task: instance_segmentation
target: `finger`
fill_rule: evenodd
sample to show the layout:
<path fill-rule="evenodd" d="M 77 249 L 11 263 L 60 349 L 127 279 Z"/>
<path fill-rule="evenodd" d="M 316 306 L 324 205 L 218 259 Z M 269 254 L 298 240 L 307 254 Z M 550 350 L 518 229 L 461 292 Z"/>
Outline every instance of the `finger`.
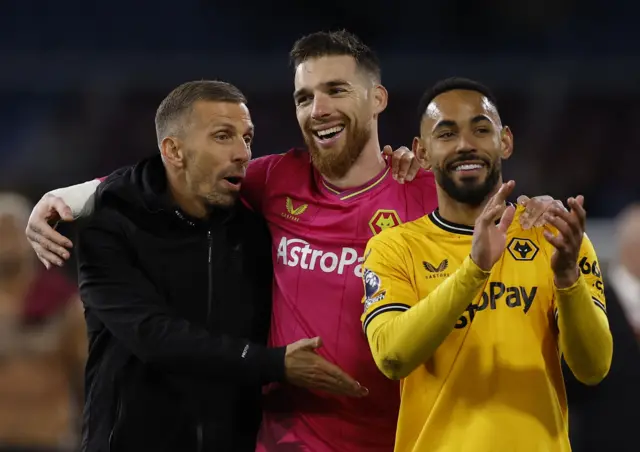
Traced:
<path fill-rule="evenodd" d="M 322 348 L 323 342 L 321 338 L 322 337 L 315 337 L 311 339 L 310 343 L 310 347 L 314 349 Z"/>
<path fill-rule="evenodd" d="M 364 396 L 368 391 L 367 389 L 337 366 L 323 359 L 321 366 L 326 373 L 332 378 L 337 390 L 343 391 L 354 396 Z"/>
<path fill-rule="evenodd" d="M 583 206 L 584 204 L 584 196 L 580 195 L 574 199 L 572 197 L 568 203 L 573 213 L 575 213 L 582 231 L 584 232 L 586 224 L 586 211 Z"/>
<path fill-rule="evenodd" d="M 383 153 L 385 156 L 392 157 L 393 155 L 393 150 L 391 146 L 390 145 L 386 145 L 383 149 Z"/>
<path fill-rule="evenodd" d="M 60 257 L 44 248 L 40 244 L 36 243 L 32 243 L 32 246 L 39 260 L 44 264 L 47 269 L 50 269 L 51 265 L 55 265 L 61 267 L 64 265 L 63 261 Z"/>
<path fill-rule="evenodd" d="M 67 221 L 69 222 L 73 221 L 73 217 L 71 209 L 60 197 L 55 196 L 51 196 L 48 200 L 50 204 L 51 209 L 55 211 L 63 221 Z"/>
<path fill-rule="evenodd" d="M 505 201 L 515 186 L 515 181 L 509 181 L 501 186 L 497 193 L 491 197 L 488 202 L 479 218 L 480 224 L 488 225 L 490 223 L 496 220 L 502 213 L 505 206 Z"/>
<path fill-rule="evenodd" d="M 555 228 L 563 236 L 565 240 L 571 237 L 573 233 L 572 229 L 565 219 L 559 216 L 551 215 L 549 218 L 549 224 Z"/>
<path fill-rule="evenodd" d="M 405 148 L 401 148 L 395 152 L 400 153 L 401 151 L 401 156 L 399 157 L 398 172 L 398 182 L 404 183 L 411 167 L 412 163 L 415 159 L 414 153 Z"/>
<path fill-rule="evenodd" d="M 418 172 L 421 168 L 421 164 L 420 163 L 413 153 L 412 151 L 411 153 L 412 157 L 410 165 L 406 175 L 403 181 L 410 182 L 414 179 Z"/>
<path fill-rule="evenodd" d="M 550 216 L 547 212 L 544 212 L 535 222 L 532 227 L 542 227 L 548 224 Z"/>
<path fill-rule="evenodd" d="M 478 224 L 483 227 L 487 227 L 494 224 L 502 215 L 505 210 L 507 206 L 503 204 L 504 205 L 495 205 L 489 210 L 485 212 L 481 215 L 477 221 Z"/>
<path fill-rule="evenodd" d="M 366 394 L 356 393 L 341 386 L 332 381 L 327 382 L 319 382 L 314 385 L 316 389 L 326 392 L 333 395 L 350 397 L 359 398 L 368 395 L 368 391 Z"/>
<path fill-rule="evenodd" d="M 50 243 L 54 244 L 60 247 L 72 248 L 73 244 L 70 240 L 58 232 L 50 225 L 46 221 L 36 220 L 28 223 L 26 233 L 28 238 L 39 243 L 43 244 L 43 239 Z M 48 247 L 52 252 L 56 250 Z"/>
<path fill-rule="evenodd" d="M 37 244 L 43 249 L 48 251 L 52 253 L 58 257 L 66 260 L 70 258 L 70 253 L 63 247 L 46 238 L 43 234 L 37 234 L 30 231 L 30 232 L 27 236 L 30 242 L 35 250 L 35 244 Z"/>
<path fill-rule="evenodd" d="M 504 204 L 513 191 L 515 185 L 515 181 L 511 180 L 502 185 L 501 187 L 494 197 L 495 199 L 495 204 Z"/>
<path fill-rule="evenodd" d="M 535 225 L 540 219 L 552 204 L 552 199 L 548 200 L 543 200 L 542 197 L 536 197 L 529 200 L 522 215 L 520 217 L 520 222 L 523 229 L 528 229 Z"/>
<path fill-rule="evenodd" d="M 517 199 L 517 204 L 523 206 L 525 208 L 530 199 L 528 196 L 524 195 L 520 195 Z"/>
<path fill-rule="evenodd" d="M 550 223 L 558 232 L 553 243 L 556 248 L 561 252 L 567 254 L 573 254 L 577 253 L 579 247 L 579 243 L 571 229 L 565 221 L 559 217 L 550 217 Z"/>
<path fill-rule="evenodd" d="M 45 267 L 48 271 L 51 267 L 51 263 L 42 257 L 36 252 L 36 255 L 38 259 Z"/>
<path fill-rule="evenodd" d="M 565 244 L 561 235 L 562 234 L 555 235 L 548 230 L 544 230 L 543 235 L 548 242 L 559 252 L 564 253 L 565 251 Z"/>
<path fill-rule="evenodd" d="M 576 237 L 581 236 L 583 232 L 580 222 L 580 220 L 577 215 L 573 210 L 569 212 L 558 208 L 554 205 L 549 212 L 549 223 L 556 225 L 551 220 L 555 218 L 560 218 L 568 226 L 569 230 L 566 231 L 562 230 L 563 234 L 571 234 Z M 572 198 L 570 198 L 569 203 L 572 203 Z"/>
<path fill-rule="evenodd" d="M 322 341 L 320 337 L 316 337 L 312 338 L 308 338 L 302 339 L 296 342 L 297 346 L 296 349 L 303 349 L 313 351 L 321 347 L 322 345 Z"/>
<path fill-rule="evenodd" d="M 498 229 L 502 232 L 506 234 L 507 230 L 511 225 L 515 216 L 515 207 L 511 206 L 506 206 L 506 208 L 502 214 L 500 221 L 498 225 Z"/>
<path fill-rule="evenodd" d="M 402 158 L 405 153 L 407 149 L 405 147 L 401 147 L 394 151 L 392 157 L 392 174 L 393 178 L 400 182 L 399 177 L 400 166 Z"/>

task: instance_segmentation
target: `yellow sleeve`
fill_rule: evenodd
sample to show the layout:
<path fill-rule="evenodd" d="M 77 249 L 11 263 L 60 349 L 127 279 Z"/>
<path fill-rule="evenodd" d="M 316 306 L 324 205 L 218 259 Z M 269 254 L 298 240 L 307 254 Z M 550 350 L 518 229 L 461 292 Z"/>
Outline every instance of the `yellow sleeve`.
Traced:
<path fill-rule="evenodd" d="M 556 314 L 560 336 L 560 348 L 569 367 L 577 379 L 586 384 L 593 385 L 599 383 L 607 374 L 611 364 L 613 349 L 613 342 L 606 313 L 606 304 L 602 277 L 596 254 L 592 244 L 585 233 L 582 243 L 578 261 L 580 275 L 575 284 L 568 288 L 561 289 L 555 288 L 555 294 Z"/>
<path fill-rule="evenodd" d="M 459 269 L 444 281 L 431 293 L 421 300 L 410 276 L 413 265 L 409 250 L 400 243 L 386 242 L 384 232 L 370 240 L 366 250 L 363 268 L 363 280 L 365 287 L 363 325 L 377 367 L 389 378 L 398 379 L 406 377 L 417 367 L 428 360 L 453 329 L 458 319 L 483 289 L 490 272 L 483 272 L 468 256 Z"/>

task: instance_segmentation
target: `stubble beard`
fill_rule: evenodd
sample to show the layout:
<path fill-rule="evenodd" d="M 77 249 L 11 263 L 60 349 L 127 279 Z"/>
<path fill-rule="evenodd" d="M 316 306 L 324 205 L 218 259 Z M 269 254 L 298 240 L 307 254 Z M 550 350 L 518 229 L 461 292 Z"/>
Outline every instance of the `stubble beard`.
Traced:
<path fill-rule="evenodd" d="M 358 159 L 362 153 L 371 136 L 371 129 L 364 127 L 359 127 L 357 123 L 345 124 L 345 142 L 341 149 L 332 149 L 328 150 L 320 148 L 317 144 L 312 133 L 309 131 L 305 133 L 304 138 L 309 150 L 313 166 L 326 178 L 330 180 L 343 179 Z"/>
<path fill-rule="evenodd" d="M 432 169 L 437 183 L 449 197 L 460 203 L 468 205 L 471 207 L 478 207 L 484 203 L 495 189 L 501 178 L 501 162 L 498 160 L 491 164 L 488 173 L 483 182 L 477 183 L 470 180 L 466 182 L 456 183 L 452 176 L 450 171 L 442 168 L 433 167 Z"/>

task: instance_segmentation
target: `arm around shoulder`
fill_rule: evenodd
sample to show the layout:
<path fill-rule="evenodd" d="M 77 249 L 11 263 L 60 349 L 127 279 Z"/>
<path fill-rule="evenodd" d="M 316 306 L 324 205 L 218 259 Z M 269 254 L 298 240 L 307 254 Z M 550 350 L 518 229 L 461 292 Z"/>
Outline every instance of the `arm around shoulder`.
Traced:
<path fill-rule="evenodd" d="M 94 315 L 113 336 L 142 361 L 155 364 L 175 372 L 205 375 L 231 380 L 263 384 L 284 379 L 284 348 L 271 349 L 242 339 L 221 335 L 214 335 L 205 329 L 178 316 L 172 312 L 154 286 L 136 266 L 127 239 L 113 218 L 98 212 L 79 234 L 78 248 L 79 282 L 80 294 L 88 315 Z"/>
<path fill-rule="evenodd" d="M 86 182 L 53 190 L 47 193 L 61 199 L 70 208 L 74 220 L 84 217 L 90 216 L 94 208 L 95 193 L 102 179 L 95 179 Z"/>

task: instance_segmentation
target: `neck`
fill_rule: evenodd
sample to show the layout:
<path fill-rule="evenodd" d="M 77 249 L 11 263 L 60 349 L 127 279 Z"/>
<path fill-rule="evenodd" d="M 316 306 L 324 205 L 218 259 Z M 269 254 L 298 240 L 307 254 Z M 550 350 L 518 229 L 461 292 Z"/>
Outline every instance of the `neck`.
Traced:
<path fill-rule="evenodd" d="M 194 218 L 206 218 L 208 211 L 205 201 L 197 197 L 187 188 L 187 184 L 184 175 L 176 174 L 171 171 L 167 170 L 167 181 L 169 192 L 173 200 L 183 212 Z"/>
<path fill-rule="evenodd" d="M 452 198 L 439 186 L 437 186 L 438 210 L 441 217 L 446 220 L 453 223 L 469 226 L 473 226 L 476 220 L 481 214 L 488 201 L 498 190 L 502 184 L 501 178 L 498 183 L 491 193 L 486 197 L 482 204 L 476 206 L 472 206 L 468 204 L 462 203 Z"/>
<path fill-rule="evenodd" d="M 383 170 L 386 164 L 382 155 L 377 133 L 376 127 L 374 126 L 370 137 L 358 158 L 348 171 L 344 177 L 337 179 L 332 179 L 325 177 L 326 181 L 341 189 L 346 189 L 360 186 L 365 184 L 372 179 Z"/>

